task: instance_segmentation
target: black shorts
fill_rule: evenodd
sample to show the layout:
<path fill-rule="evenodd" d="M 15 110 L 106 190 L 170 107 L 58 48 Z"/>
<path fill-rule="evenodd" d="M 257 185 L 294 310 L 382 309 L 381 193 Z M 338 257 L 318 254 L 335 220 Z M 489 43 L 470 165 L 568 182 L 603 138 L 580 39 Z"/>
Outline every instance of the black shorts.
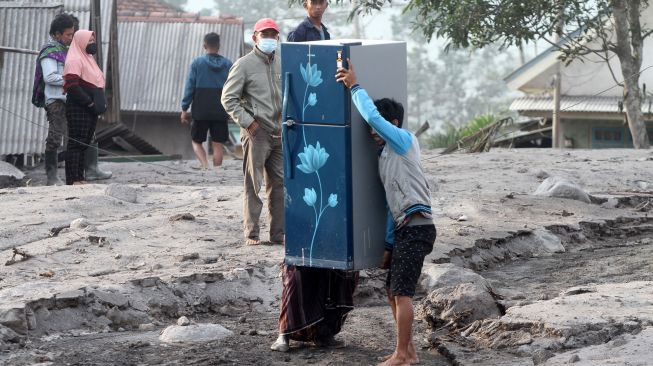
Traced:
<path fill-rule="evenodd" d="M 191 127 L 191 137 L 194 142 L 201 143 L 205 142 L 207 138 L 207 133 L 210 129 L 211 140 L 212 142 L 221 143 L 228 141 L 229 134 L 227 121 L 207 120 L 193 120 Z"/>
<path fill-rule="evenodd" d="M 415 226 L 407 226 L 400 229 L 395 232 L 395 242 L 390 265 L 386 281 L 386 286 L 390 291 L 393 296 L 404 296 L 413 297 L 415 293 L 417 283 L 419 279 L 423 265 L 424 259 L 432 250 L 437 233 L 434 225 L 419 225 Z"/>

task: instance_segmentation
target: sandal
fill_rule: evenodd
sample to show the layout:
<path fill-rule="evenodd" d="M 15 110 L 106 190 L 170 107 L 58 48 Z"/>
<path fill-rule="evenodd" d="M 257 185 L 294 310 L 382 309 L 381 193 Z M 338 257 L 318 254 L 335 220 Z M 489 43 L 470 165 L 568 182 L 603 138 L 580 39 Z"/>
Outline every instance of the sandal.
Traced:
<path fill-rule="evenodd" d="M 245 244 L 247 246 L 251 246 L 260 245 L 260 243 L 261 243 L 259 239 L 248 239 L 250 238 L 246 239 Z"/>

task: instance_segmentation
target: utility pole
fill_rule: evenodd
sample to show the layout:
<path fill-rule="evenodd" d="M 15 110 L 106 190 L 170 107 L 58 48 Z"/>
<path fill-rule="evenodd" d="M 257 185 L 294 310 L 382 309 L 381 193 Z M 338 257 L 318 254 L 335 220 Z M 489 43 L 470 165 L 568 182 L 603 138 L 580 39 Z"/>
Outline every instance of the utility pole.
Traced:
<path fill-rule="evenodd" d="M 552 123 L 552 148 L 560 148 L 561 144 L 562 128 L 560 115 L 561 105 L 561 70 L 562 68 L 561 61 L 557 60 L 555 68 L 555 73 L 553 82 L 554 86 Z M 562 1 L 558 1 L 560 6 L 556 28 L 555 43 L 557 44 L 562 37 L 563 27 L 563 5 Z"/>
<path fill-rule="evenodd" d="M 97 51 L 96 56 L 95 54 L 96 61 L 101 70 L 103 67 L 103 52 L 102 33 L 102 29 L 101 22 L 102 24 L 101 4 L 100 0 L 93 0 L 91 3 L 91 28 L 94 32 L 96 37 Z"/>

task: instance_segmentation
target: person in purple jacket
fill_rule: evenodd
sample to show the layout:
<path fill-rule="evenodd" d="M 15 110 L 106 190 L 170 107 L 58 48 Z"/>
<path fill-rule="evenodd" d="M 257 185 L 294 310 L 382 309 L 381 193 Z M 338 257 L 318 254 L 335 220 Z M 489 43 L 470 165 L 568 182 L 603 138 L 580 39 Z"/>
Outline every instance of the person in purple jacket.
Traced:
<path fill-rule="evenodd" d="M 336 80 L 351 89 L 352 101 L 370 128 L 370 133 L 380 149 L 379 160 L 379 174 L 385 190 L 387 203 L 392 217 L 388 229 L 394 233 L 393 244 L 386 243 L 386 255 L 383 262 L 390 261 L 390 268 L 386 282 L 389 302 L 396 324 L 397 341 L 394 353 L 384 358 L 383 366 L 408 365 L 419 362 L 412 338 L 412 325 L 414 318 L 412 301 L 425 257 L 432 251 L 436 235 L 436 229 L 431 216 L 430 189 L 420 164 L 420 150 L 417 138 L 407 130 L 402 129 L 404 110 L 401 104 L 393 100 L 385 98 L 373 102 L 364 89 L 358 84 L 352 63 L 348 59 L 349 69 L 341 68 L 337 71 Z"/>

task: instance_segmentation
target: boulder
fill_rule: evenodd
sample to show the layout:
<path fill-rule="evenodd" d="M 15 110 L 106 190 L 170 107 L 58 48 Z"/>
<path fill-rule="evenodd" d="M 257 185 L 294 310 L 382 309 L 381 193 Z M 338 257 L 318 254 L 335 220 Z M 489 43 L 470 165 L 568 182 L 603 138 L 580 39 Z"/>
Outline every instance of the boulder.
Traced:
<path fill-rule="evenodd" d="M 180 326 L 189 326 L 191 323 L 189 319 L 185 316 L 181 316 L 177 321 L 177 325 Z"/>
<path fill-rule="evenodd" d="M 502 315 L 501 307 L 496 300 L 497 296 L 493 293 L 489 284 L 483 277 L 470 270 L 451 264 L 426 264 L 420 282 L 420 287 L 428 292 L 428 296 L 421 301 L 416 308 L 417 317 L 426 320 L 433 328 L 438 328 L 445 324 L 451 323 L 458 327 L 466 326 L 476 320 L 498 317 Z"/>
<path fill-rule="evenodd" d="M 137 203 L 138 192 L 137 189 L 131 187 L 126 185 L 113 183 L 109 184 L 105 190 L 105 195 L 112 197 L 119 200 L 131 203 Z"/>
<path fill-rule="evenodd" d="M 489 283 L 481 276 L 471 270 L 450 263 L 436 264 L 425 263 L 423 267 L 422 272 L 418 286 L 424 292 L 429 293 L 435 290 L 446 287 L 454 287 L 462 283 L 471 283 L 489 287 Z"/>
<path fill-rule="evenodd" d="M 507 245 L 511 251 L 520 255 L 528 255 L 534 257 L 550 256 L 555 253 L 564 253 L 566 250 L 560 238 L 547 230 L 541 229 L 534 230 L 530 235 L 518 237 L 511 241 Z"/>
<path fill-rule="evenodd" d="M 580 186 L 565 179 L 560 177 L 553 176 L 544 180 L 534 193 L 534 195 L 569 199 L 581 201 L 587 203 L 591 202 L 589 194 L 583 190 Z"/>
<path fill-rule="evenodd" d="M 5 342 L 15 343 L 19 341 L 21 337 L 15 332 L 11 329 L 2 325 L 0 325 L 0 343 Z"/>
<path fill-rule="evenodd" d="M 17 168 L 10 164 L 4 161 L 0 161 L 0 188 L 15 187 L 20 186 L 24 186 L 24 182 L 25 177 L 24 173 Z"/>
<path fill-rule="evenodd" d="M 74 220 L 70 222 L 70 228 L 74 230 L 78 230 L 86 228 L 90 226 L 90 222 L 87 219 L 83 218 L 79 218 Z"/>
<path fill-rule="evenodd" d="M 24 308 L 4 308 L 0 310 L 0 325 L 4 326 L 21 335 L 27 334 L 28 328 L 26 313 Z"/>
<path fill-rule="evenodd" d="M 171 343 L 194 343 L 218 341 L 234 334 L 231 331 L 218 324 L 190 324 L 192 325 L 183 326 L 173 325 L 166 328 L 162 333 L 159 338 L 162 342 Z"/>

